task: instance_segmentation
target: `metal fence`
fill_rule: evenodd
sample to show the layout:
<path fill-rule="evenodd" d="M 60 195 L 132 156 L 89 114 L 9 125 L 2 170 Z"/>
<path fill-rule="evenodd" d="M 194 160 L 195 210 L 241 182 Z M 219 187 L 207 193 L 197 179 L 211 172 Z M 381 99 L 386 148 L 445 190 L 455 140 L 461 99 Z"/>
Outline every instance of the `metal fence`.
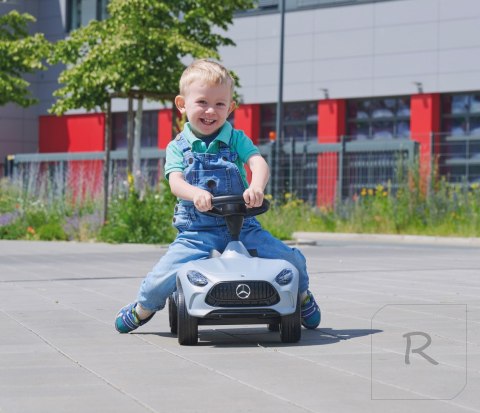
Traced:
<path fill-rule="evenodd" d="M 103 168 L 105 157 L 105 152 L 77 152 L 73 153 L 20 154 L 7 157 L 5 164 L 5 175 L 30 194 L 39 196 L 48 191 L 48 196 L 53 197 L 70 192 L 85 194 L 86 193 L 97 194 L 102 192 L 104 187 L 103 183 L 104 175 Z M 141 149 L 140 177 L 143 183 L 151 186 L 156 185 L 163 176 L 163 171 L 165 160 L 165 151 L 154 148 Z M 109 176 L 109 193 L 114 194 L 127 189 L 127 150 L 110 151 Z"/>
<path fill-rule="evenodd" d="M 443 133 L 434 135 L 433 155 L 439 175 L 444 177 L 448 182 L 455 183 L 480 183 L 480 134 L 467 134 L 456 132 L 458 133 Z"/>
<path fill-rule="evenodd" d="M 260 146 L 260 151 L 272 168 L 272 178 L 267 189 L 272 194 L 277 197 L 284 193 L 290 193 L 312 204 L 321 203 L 329 204 L 337 200 L 356 195 L 363 189 L 373 188 L 379 185 L 389 186 L 393 190 L 401 185 L 407 169 L 414 164 L 418 153 L 419 146 L 417 142 L 404 139 L 366 141 L 358 142 L 348 142 L 346 138 L 342 138 L 340 143 L 324 144 L 313 142 L 298 142 L 293 139 L 281 146 L 281 148 L 275 147 L 276 143 Z"/>
<path fill-rule="evenodd" d="M 373 188 L 380 184 L 394 189 L 402 184 L 401 179 L 409 165 L 413 163 L 418 152 L 418 143 L 407 139 L 380 140 L 356 142 L 349 142 L 343 137 L 339 143 L 325 144 L 292 139 L 281 145 L 274 143 L 259 146 L 260 151 L 270 165 L 272 176 L 266 191 L 278 198 L 287 193 L 293 194 L 311 204 L 332 204 L 339 199 L 353 196 L 365 188 Z M 6 175 L 33 194 L 38 193 L 48 180 L 50 192 L 60 194 L 72 188 L 81 188 L 82 192 L 99 193 L 103 187 L 103 164 L 105 156 L 103 152 L 76 153 L 21 154 L 10 157 L 6 165 Z M 141 150 L 141 178 L 150 185 L 155 185 L 163 176 L 163 169 L 165 161 L 165 151 L 153 148 Z M 127 151 L 111 151 L 109 193 L 113 194 L 125 188 Z"/>

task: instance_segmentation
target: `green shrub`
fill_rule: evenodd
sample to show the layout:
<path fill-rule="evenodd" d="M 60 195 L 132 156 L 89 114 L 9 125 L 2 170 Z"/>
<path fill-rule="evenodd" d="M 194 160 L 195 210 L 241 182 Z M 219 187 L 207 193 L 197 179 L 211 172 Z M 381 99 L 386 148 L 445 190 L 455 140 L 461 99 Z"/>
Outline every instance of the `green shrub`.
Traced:
<path fill-rule="evenodd" d="M 108 220 L 100 231 L 99 239 L 107 242 L 120 243 L 169 243 L 174 239 L 176 231 L 171 224 L 174 205 L 176 201 L 165 181 L 162 181 L 157 189 L 151 189 L 147 188 L 141 193 L 134 188 L 131 182 L 128 192 L 113 199 L 110 205 L 109 215 Z"/>

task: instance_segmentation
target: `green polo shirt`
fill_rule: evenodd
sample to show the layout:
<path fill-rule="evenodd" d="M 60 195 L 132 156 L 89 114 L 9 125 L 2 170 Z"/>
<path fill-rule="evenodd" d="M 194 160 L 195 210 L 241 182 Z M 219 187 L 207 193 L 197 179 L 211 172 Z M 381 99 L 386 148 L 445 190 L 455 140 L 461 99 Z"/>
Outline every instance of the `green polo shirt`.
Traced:
<path fill-rule="evenodd" d="M 243 181 L 246 187 L 248 187 L 245 168 L 244 165 L 251 156 L 260 153 L 258 149 L 253 143 L 250 138 L 245 135 L 243 131 L 234 129 L 229 122 L 225 122 L 215 139 L 207 147 L 203 141 L 195 136 L 191 129 L 190 125 L 187 121 L 182 132 L 188 142 L 193 152 L 200 153 L 210 153 L 214 154 L 218 153 L 219 141 L 228 145 L 230 142 L 230 149 L 238 154 L 238 158 L 235 162 L 240 172 Z M 165 176 L 168 180 L 169 173 L 177 171 L 182 172 L 185 168 L 183 161 L 183 154 L 175 140 L 169 143 L 166 150 Z"/>

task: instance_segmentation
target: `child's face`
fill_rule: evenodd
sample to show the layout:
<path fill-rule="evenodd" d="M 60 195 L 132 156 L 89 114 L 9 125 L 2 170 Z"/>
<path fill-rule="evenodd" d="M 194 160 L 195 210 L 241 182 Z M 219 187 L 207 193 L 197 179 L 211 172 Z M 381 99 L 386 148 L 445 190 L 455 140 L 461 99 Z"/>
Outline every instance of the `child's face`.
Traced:
<path fill-rule="evenodd" d="M 217 130 L 223 126 L 226 120 L 235 107 L 235 103 L 232 101 L 231 90 L 228 85 L 211 85 L 201 80 L 195 80 L 189 85 L 188 90 L 185 95 L 176 96 L 175 103 L 178 109 L 182 114 L 185 113 L 195 135 L 199 137 L 213 135 Z"/>

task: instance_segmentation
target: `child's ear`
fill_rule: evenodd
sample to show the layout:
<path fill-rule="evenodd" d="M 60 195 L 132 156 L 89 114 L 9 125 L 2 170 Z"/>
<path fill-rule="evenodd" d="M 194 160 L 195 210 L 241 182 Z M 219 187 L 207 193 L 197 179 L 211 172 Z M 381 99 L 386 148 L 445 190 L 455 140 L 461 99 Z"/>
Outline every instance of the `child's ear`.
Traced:
<path fill-rule="evenodd" d="M 236 109 L 237 105 L 235 101 L 232 101 L 229 107 L 229 114 L 230 114 Z"/>
<path fill-rule="evenodd" d="M 181 95 L 177 95 L 175 98 L 174 102 L 177 108 L 182 114 L 185 113 L 185 100 L 183 96 Z"/>

